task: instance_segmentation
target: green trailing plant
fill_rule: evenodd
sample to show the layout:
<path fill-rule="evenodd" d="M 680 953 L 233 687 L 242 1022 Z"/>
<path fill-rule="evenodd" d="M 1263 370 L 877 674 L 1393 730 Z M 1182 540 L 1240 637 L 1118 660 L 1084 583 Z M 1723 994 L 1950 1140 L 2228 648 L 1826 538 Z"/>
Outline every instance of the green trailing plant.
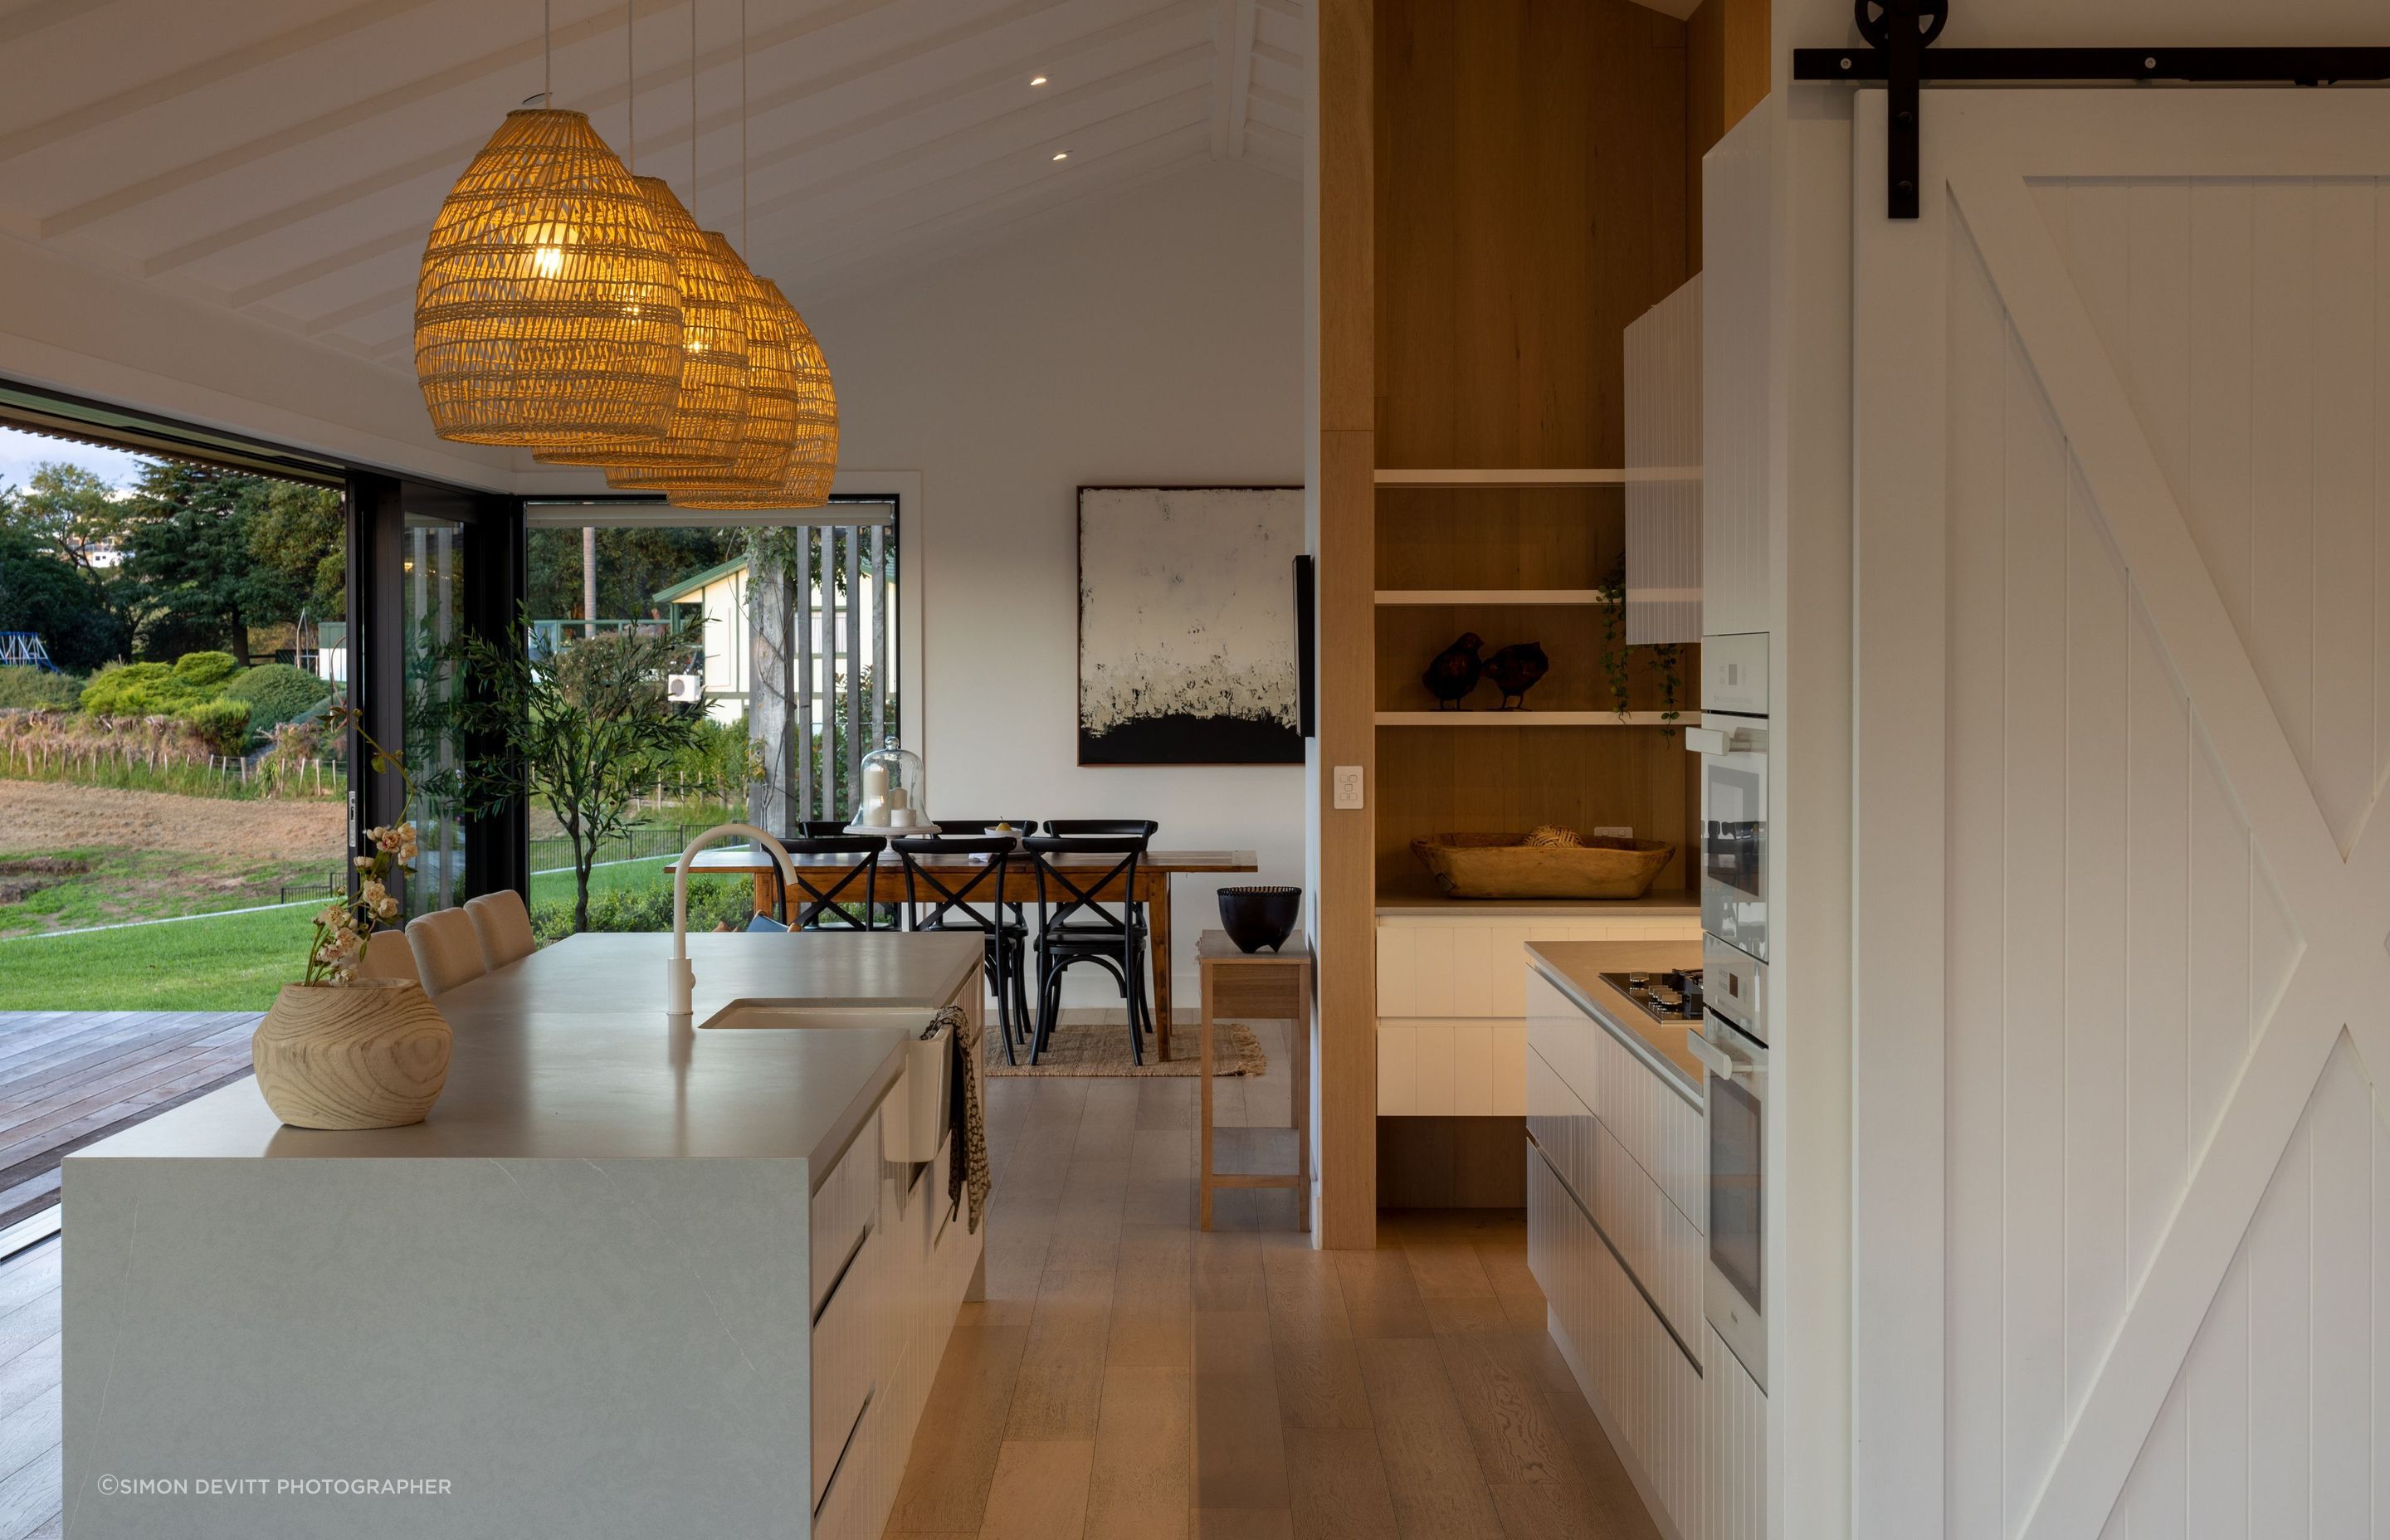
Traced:
<path fill-rule="evenodd" d="M 1651 649 L 1660 681 L 1662 696 L 1664 733 L 1672 737 L 1681 715 L 1679 703 L 1682 662 L 1681 643 L 1656 644 Z"/>
<path fill-rule="evenodd" d="M 471 815 L 485 815 L 526 791 L 554 814 L 572 851 L 575 878 L 574 930 L 589 928 L 590 872 L 601 844 L 623 838 L 636 817 L 638 802 L 696 738 L 697 712 L 669 702 L 665 680 L 695 646 L 695 625 L 685 623 L 652 636 L 622 630 L 570 639 L 551 656 L 535 660 L 519 640 L 462 635 L 443 651 L 472 687 L 441 707 L 443 717 L 463 741 L 490 746 L 431 778 L 425 789 L 433 801 Z"/>
<path fill-rule="evenodd" d="M 1631 684 L 1630 666 L 1625 638 L 1625 582 L 1623 552 L 1605 581 L 1595 588 L 1596 605 L 1600 625 L 1600 664 L 1613 699 L 1613 710 L 1622 719 L 1628 713 Z"/>

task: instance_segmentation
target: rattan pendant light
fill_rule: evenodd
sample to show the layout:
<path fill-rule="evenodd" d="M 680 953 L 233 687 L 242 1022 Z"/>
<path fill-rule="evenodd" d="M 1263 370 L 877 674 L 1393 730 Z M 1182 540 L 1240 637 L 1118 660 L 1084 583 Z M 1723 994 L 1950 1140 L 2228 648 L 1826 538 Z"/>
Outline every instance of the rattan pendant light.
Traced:
<path fill-rule="evenodd" d="M 684 489 L 752 490 L 776 484 L 784 474 L 788 455 L 797 437 L 802 395 L 796 358 L 783 309 L 773 304 L 767 292 L 720 232 L 704 232 L 707 246 L 726 269 L 746 326 L 748 369 L 747 416 L 744 433 L 732 463 L 721 468 L 609 465 L 609 484 L 620 490 L 662 491 L 675 497 Z"/>
<path fill-rule="evenodd" d="M 839 436 L 837 411 L 828 364 L 810 328 L 770 280 L 759 280 L 772 311 L 789 340 L 790 359 L 790 386 L 792 423 L 786 452 L 774 466 L 759 459 L 747 463 L 752 475 L 687 481 L 670 489 L 675 506 L 703 510 L 741 510 L 815 507 L 826 505 L 836 468 Z"/>
<path fill-rule="evenodd" d="M 662 488 L 678 507 L 731 510 L 814 507 L 826 504 L 837 461 L 838 429 L 835 395 L 826 358 L 809 327 L 772 280 L 756 277 L 741 259 L 735 259 L 751 334 L 751 421 L 740 456 L 726 471 L 674 472 L 647 477 L 629 468 L 608 478 L 617 487 Z M 740 7 L 741 228 L 745 229 L 747 152 L 746 17 L 744 0 Z M 752 340 L 769 338 L 774 343 L 766 364 L 765 345 Z"/>
<path fill-rule="evenodd" d="M 670 428 L 683 374 L 683 318 L 672 247 L 644 192 L 581 112 L 552 109 L 545 92 L 540 109 L 511 111 L 448 194 L 431 229 L 420 268 L 414 327 L 418 380 L 435 431 L 443 438 L 469 443 L 543 447 L 600 440 L 632 443 L 659 438 Z"/>
<path fill-rule="evenodd" d="M 745 431 L 749 409 L 749 349 L 746 317 L 730 275 L 670 186 L 661 177 L 637 177 L 675 250 L 678 291 L 684 320 L 682 371 L 678 397 L 666 432 L 655 441 L 628 446 L 601 441 L 541 450 L 534 456 L 544 463 L 618 466 L 726 468 L 733 464 Z"/>

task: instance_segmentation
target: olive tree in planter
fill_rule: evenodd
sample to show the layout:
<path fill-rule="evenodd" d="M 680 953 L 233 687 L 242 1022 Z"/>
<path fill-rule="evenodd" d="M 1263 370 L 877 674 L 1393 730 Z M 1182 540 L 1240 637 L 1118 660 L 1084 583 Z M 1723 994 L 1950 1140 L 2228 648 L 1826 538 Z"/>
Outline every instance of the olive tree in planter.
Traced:
<path fill-rule="evenodd" d="M 469 686 L 461 700 L 447 708 L 456 730 L 495 749 L 444 774 L 441 789 L 469 814 L 486 814 L 523 791 L 555 814 L 572 849 L 575 873 L 574 930 L 588 928 L 590 873 L 602 843 L 627 835 L 637 797 L 661 778 L 668 763 L 695 741 L 702 708 L 670 703 L 665 678 L 697 648 L 698 622 L 693 621 L 650 633 L 620 630 L 568 640 L 552 654 L 535 658 L 524 648 L 469 635 L 454 643 L 454 655 Z"/>

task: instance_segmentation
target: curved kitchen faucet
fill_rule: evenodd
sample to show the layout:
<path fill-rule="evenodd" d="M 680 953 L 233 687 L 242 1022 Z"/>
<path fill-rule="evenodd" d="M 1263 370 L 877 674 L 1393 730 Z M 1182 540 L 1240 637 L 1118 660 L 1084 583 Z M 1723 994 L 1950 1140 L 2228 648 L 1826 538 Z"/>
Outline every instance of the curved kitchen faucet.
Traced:
<path fill-rule="evenodd" d="M 685 1019 L 693 1013 L 694 974 L 687 952 L 687 910 L 688 877 L 693 857 L 701 850 L 726 837 L 742 837 L 771 850 L 789 887 L 798 884 L 790 856 L 774 836 L 750 824 L 732 822 L 708 828 L 687 846 L 675 865 L 674 890 L 674 948 L 667 964 L 667 1016 Z"/>

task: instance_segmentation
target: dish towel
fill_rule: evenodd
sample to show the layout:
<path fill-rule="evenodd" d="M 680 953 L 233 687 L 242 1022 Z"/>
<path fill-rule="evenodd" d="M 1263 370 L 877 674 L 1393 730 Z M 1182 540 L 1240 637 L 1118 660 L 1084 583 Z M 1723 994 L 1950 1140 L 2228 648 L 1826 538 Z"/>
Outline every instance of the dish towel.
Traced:
<path fill-rule="evenodd" d="M 940 1029 L 951 1027 L 953 1062 L 950 1077 L 950 1125 L 960 1135 L 954 1140 L 948 1179 L 949 1213 L 960 1213 L 968 1198 L 967 1233 L 976 1233 L 992 1183 L 986 1147 L 983 1112 L 974 1072 L 984 1030 L 958 1007 L 949 1007 L 940 1012 L 935 1023 Z"/>

